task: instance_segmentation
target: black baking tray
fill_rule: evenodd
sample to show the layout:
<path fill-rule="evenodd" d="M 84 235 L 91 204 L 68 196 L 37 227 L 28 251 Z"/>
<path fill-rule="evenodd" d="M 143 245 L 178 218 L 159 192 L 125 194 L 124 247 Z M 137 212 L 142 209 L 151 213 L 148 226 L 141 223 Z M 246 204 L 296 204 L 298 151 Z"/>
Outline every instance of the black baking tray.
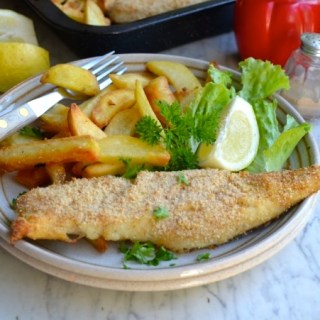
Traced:
<path fill-rule="evenodd" d="M 233 13 L 235 0 L 213 0 L 162 14 L 134 22 L 123 24 L 116 24 L 109 26 L 91 26 L 82 24 L 72 20 L 65 15 L 49 0 L 24 0 L 41 18 L 55 30 L 58 34 L 70 47 L 74 51 L 81 57 L 88 57 L 102 54 L 107 51 L 114 50 L 118 53 L 142 52 L 147 53 L 152 53 L 157 52 L 190 42 L 212 36 L 228 32 L 233 29 Z"/>

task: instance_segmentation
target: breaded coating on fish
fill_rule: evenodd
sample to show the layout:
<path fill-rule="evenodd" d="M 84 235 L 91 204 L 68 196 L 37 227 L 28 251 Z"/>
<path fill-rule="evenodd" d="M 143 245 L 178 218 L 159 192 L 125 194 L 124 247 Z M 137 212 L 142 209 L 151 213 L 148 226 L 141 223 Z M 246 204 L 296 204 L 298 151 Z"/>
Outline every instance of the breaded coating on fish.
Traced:
<path fill-rule="evenodd" d="M 101 236 L 110 241 L 127 240 L 144 242 L 148 241 L 176 252 L 184 251 L 222 244 L 277 217 L 302 200 L 320 189 L 320 166 L 311 166 L 301 169 L 270 173 L 253 174 L 245 173 L 234 173 L 222 170 L 206 169 L 175 172 L 141 172 L 133 182 L 122 178 L 111 176 L 89 179 L 76 179 L 64 185 L 54 185 L 44 188 L 36 188 L 19 197 L 17 201 L 18 218 L 12 223 L 12 244 L 25 237 L 33 239 L 51 239 L 72 242 L 75 236 L 97 239 Z M 159 218 L 154 214 L 157 207 L 168 213 L 167 217 Z"/>

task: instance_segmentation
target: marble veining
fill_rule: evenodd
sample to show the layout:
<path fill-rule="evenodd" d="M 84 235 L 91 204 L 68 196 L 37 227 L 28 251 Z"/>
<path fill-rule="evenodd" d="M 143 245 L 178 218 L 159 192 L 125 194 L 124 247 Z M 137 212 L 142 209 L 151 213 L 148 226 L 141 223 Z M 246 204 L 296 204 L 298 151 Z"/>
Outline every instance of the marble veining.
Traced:
<path fill-rule="evenodd" d="M 242 320 L 256 319 L 263 320 L 320 320 L 320 239 L 319 235 L 320 225 L 320 205 L 316 211 L 304 229 L 297 238 L 269 260 L 246 272 L 216 283 L 188 289 L 163 292 L 125 292 L 93 288 L 64 281 L 41 272 L 27 265 L 0 248 L 0 319 L 13 319 L 26 320 L 41 319 L 56 320 L 71 319 L 84 320 L 88 319 L 95 320 L 105 319 L 112 320 L 141 320 L 145 319 L 164 320 L 191 320 L 195 319 Z M 233 68 L 237 66 L 238 57 L 233 32 L 204 40 L 165 51 L 167 53 L 187 56 L 201 59 L 212 60 Z M 19 0 L 0 0 L 0 8 L 13 9 L 33 18 L 40 44 L 48 49 L 53 63 L 70 61 L 78 58 L 75 53 L 71 52 L 55 33 Z M 318 121 L 314 120 L 315 136 L 319 140 L 320 133 Z"/>

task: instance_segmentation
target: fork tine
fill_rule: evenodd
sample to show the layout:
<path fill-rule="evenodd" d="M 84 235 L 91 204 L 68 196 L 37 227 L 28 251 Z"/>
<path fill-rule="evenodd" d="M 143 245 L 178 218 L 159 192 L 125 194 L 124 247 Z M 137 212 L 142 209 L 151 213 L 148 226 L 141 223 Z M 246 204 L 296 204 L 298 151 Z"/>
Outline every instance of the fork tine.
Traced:
<path fill-rule="evenodd" d="M 112 83 L 112 81 L 109 77 L 109 75 L 111 72 L 117 70 L 115 69 L 110 72 L 106 74 L 105 73 L 105 77 L 100 79 L 99 84 L 99 86 L 101 90 L 103 89 Z M 127 69 L 127 67 L 123 66 L 117 71 L 115 72 L 119 75 L 124 73 Z M 121 67 L 122 64 L 122 62 L 118 64 L 117 67 Z"/>
<path fill-rule="evenodd" d="M 125 72 L 127 68 L 123 66 L 120 70 L 119 68 L 123 65 L 123 61 L 117 62 L 120 56 L 113 55 L 115 51 L 113 51 L 99 57 L 81 67 L 91 71 L 96 77 L 99 84 L 100 90 L 106 87 L 112 83 L 111 79 L 109 77 L 110 74 L 113 73 L 121 74 Z"/>
<path fill-rule="evenodd" d="M 2 115 L 0 120 L 5 126 L 1 128 L 6 130 L 0 131 L 0 140 L 1 140 L 19 129 L 35 120 L 57 103 L 65 98 L 76 99 L 82 99 L 83 97 L 69 94 L 68 90 L 64 90 L 62 94 L 62 88 L 57 88 L 49 92 L 47 92 L 43 95 L 23 104 L 23 106 L 9 111 Z M 112 81 L 109 76 L 111 72 L 121 74 L 125 72 L 127 68 L 122 66 L 123 62 L 116 62 L 120 58 L 116 56 L 111 57 L 114 52 L 110 52 L 102 56 L 94 59 L 89 62 L 82 65 L 82 68 L 91 70 L 97 78 L 100 89 L 103 89 L 113 82 Z M 20 112 L 22 110 L 27 111 L 26 116 L 22 118 Z"/>
<path fill-rule="evenodd" d="M 110 65 L 116 62 L 119 58 L 119 56 L 113 56 L 112 58 L 108 57 L 105 59 L 96 64 L 91 68 L 89 69 L 93 74 L 97 76 L 99 72 L 105 68 L 105 67 Z"/>
<path fill-rule="evenodd" d="M 120 56 L 113 55 L 115 51 L 111 51 L 81 66 L 83 68 L 91 71 L 96 77 L 99 84 L 100 89 L 103 89 L 112 83 L 111 79 L 109 77 L 110 73 L 122 74 L 127 70 L 126 66 L 119 69 L 123 64 L 123 61 L 116 63 Z"/>
<path fill-rule="evenodd" d="M 96 76 L 98 83 L 102 79 L 107 75 L 108 75 L 120 67 L 123 63 L 122 61 L 114 65 L 108 66 L 107 65 L 104 67 L 108 67 L 107 69 L 103 70 L 101 70 L 100 74 L 97 74 Z"/>
<path fill-rule="evenodd" d="M 88 70 L 95 66 L 99 64 L 106 59 L 107 59 L 115 53 L 115 51 L 112 51 L 98 57 L 83 65 L 81 67 Z"/>

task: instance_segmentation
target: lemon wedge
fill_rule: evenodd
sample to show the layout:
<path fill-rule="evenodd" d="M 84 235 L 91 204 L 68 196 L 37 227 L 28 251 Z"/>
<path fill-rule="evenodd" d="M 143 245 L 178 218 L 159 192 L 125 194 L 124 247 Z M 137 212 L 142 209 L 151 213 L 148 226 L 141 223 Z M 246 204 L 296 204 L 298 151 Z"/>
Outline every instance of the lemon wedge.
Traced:
<path fill-rule="evenodd" d="M 252 106 L 245 100 L 239 96 L 237 96 L 226 109 L 222 116 L 221 123 L 216 142 L 212 145 L 200 144 L 198 151 L 199 166 L 206 168 L 219 168 L 234 171 L 240 171 L 247 167 L 253 160 L 257 152 L 259 143 L 259 131 L 255 115 Z"/>
<path fill-rule="evenodd" d="M 0 68 L 1 72 L 0 83 L 0 93 L 4 92 L 20 82 L 30 77 L 47 70 L 50 66 L 49 55 L 48 51 L 38 46 L 38 42 L 36 36 L 32 20 L 14 11 L 5 9 L 0 9 Z"/>
<path fill-rule="evenodd" d="M 0 42 L 0 68 L 1 72 L 0 83 L 0 92 L 4 92 L 15 85 L 24 80 L 48 69 L 50 64 L 48 51 L 38 46 L 32 44 L 11 42 Z"/>
<path fill-rule="evenodd" d="M 14 11 L 5 9 L 0 9 L 0 42 L 23 42 L 38 45 L 38 43 L 35 32 L 33 22 L 32 20 Z"/>

